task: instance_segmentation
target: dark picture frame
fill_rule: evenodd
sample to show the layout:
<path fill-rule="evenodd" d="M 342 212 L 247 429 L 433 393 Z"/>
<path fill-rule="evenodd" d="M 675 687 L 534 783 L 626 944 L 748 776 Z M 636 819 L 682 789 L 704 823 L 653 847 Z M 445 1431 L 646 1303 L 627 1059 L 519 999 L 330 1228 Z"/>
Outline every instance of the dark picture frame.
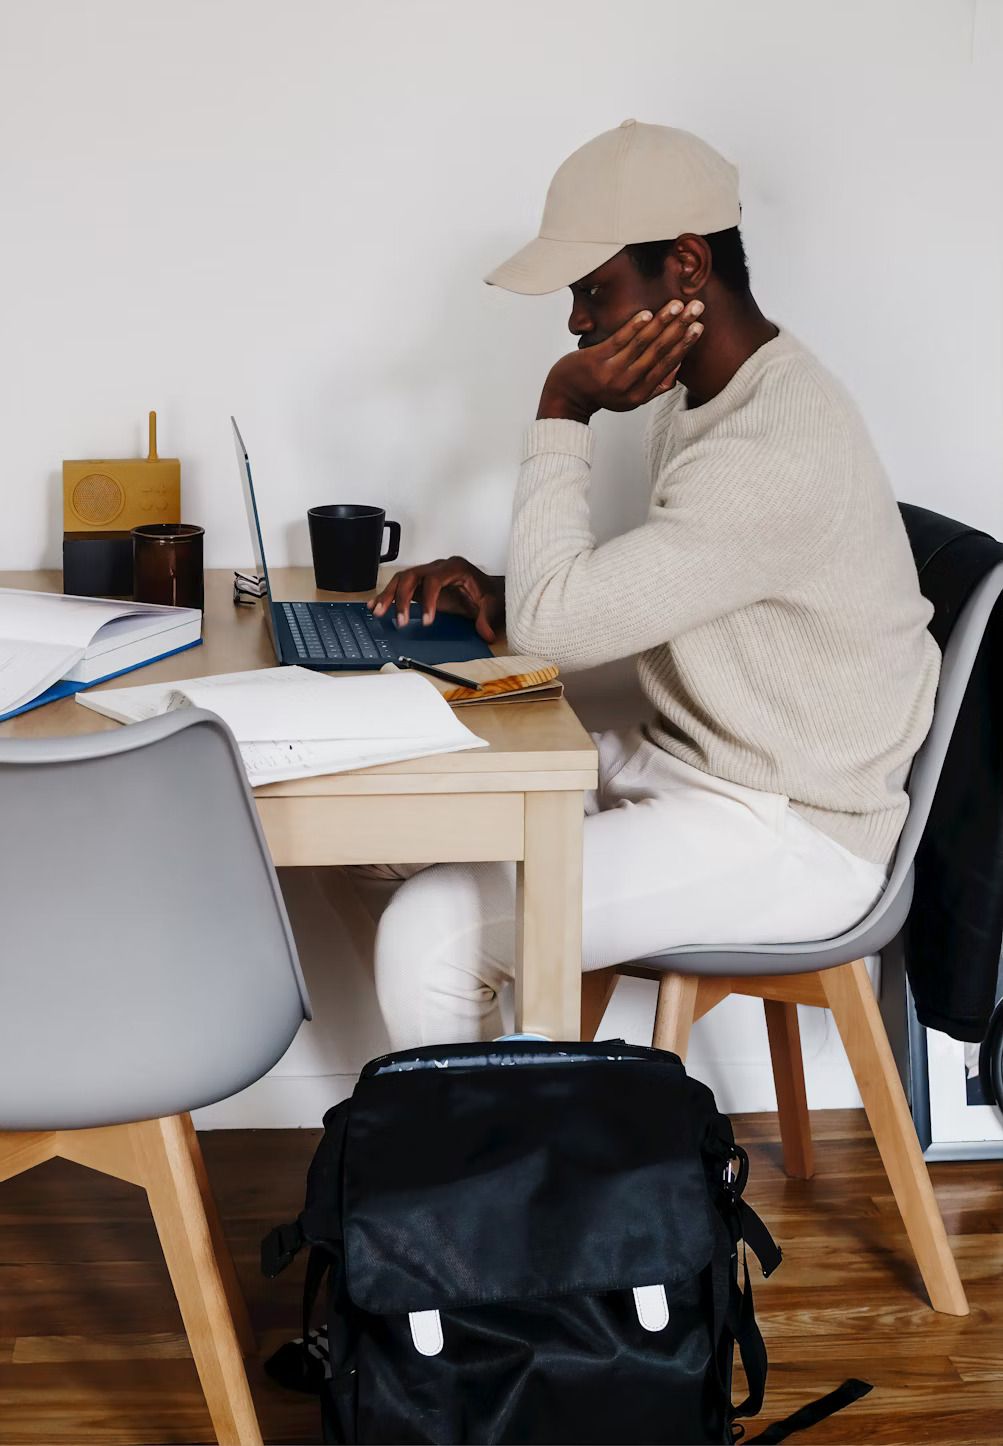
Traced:
<path fill-rule="evenodd" d="M 925 1160 L 931 1161 L 1003 1159 L 1003 1111 L 995 1103 L 987 1102 L 978 1080 L 977 1064 L 978 1046 L 968 1046 L 919 1023 L 905 970 L 900 939 L 895 939 L 882 954 L 880 1005 Z M 1003 959 L 997 994 L 1003 989 Z"/>

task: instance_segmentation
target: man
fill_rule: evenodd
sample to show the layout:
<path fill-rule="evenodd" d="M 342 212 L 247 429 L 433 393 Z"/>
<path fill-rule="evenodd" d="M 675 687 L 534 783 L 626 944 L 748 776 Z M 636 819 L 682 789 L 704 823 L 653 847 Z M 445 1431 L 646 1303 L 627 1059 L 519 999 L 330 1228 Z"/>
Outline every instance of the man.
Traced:
<path fill-rule="evenodd" d="M 507 578 L 494 580 L 460 557 L 400 572 L 374 603 L 379 614 L 419 597 L 427 621 L 447 599 L 469 611 L 488 641 L 505 624 L 512 650 L 549 657 L 567 671 L 633 655 L 655 720 L 630 732 L 599 735 L 600 786 L 588 803 L 584 842 L 583 964 L 593 970 L 680 944 L 809 940 L 839 934 L 867 912 L 883 887 L 908 805 L 903 782 L 931 719 L 940 661 L 896 502 L 855 406 L 841 387 L 795 338 L 763 317 L 751 293 L 740 234 L 737 173 L 720 155 L 686 132 L 627 121 L 576 151 L 559 169 L 549 189 L 540 235 L 487 280 L 530 295 L 570 286 L 577 350 L 555 363 L 543 386 L 537 420 L 528 430 L 516 493 Z M 377 942 L 377 991 L 395 1048 L 498 1034 L 498 993 L 513 972 L 515 887 L 513 865 L 435 865 L 404 882 L 381 918 Z M 648 519 L 631 532 L 598 546 L 589 521 L 591 417 L 602 408 L 621 411 L 649 405 L 646 452 L 652 490 Z"/>

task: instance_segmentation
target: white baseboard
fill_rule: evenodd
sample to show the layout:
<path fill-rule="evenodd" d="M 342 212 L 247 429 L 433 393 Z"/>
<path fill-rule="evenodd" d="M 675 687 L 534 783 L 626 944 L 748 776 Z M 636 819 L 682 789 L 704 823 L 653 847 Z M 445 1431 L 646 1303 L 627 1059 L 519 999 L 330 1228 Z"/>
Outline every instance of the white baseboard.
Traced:
<path fill-rule="evenodd" d="M 324 1113 L 351 1093 L 363 1061 L 384 1052 L 388 1044 L 378 1018 L 371 980 L 358 960 L 352 969 L 352 944 L 326 902 L 316 870 L 283 870 L 283 887 L 296 924 L 297 940 L 315 1004 L 315 1022 L 305 1027 L 276 1070 L 236 1096 L 194 1113 L 197 1129 L 320 1128 Z M 776 1102 L 763 1007 L 758 1000 L 732 996 L 694 1026 L 689 1055 L 689 1072 L 713 1089 L 719 1109 L 729 1114 L 775 1110 Z M 861 1100 L 828 1010 L 799 1007 L 809 1108 L 858 1108 Z M 599 1037 L 619 1037 L 635 1043 L 650 1043 L 657 989 L 653 982 L 629 977 L 621 980 Z M 340 968 L 331 968 L 332 950 Z"/>
<path fill-rule="evenodd" d="M 342 1074 L 320 1075 L 303 1076 L 268 1075 L 237 1095 L 192 1113 L 194 1124 L 198 1130 L 320 1128 L 326 1111 L 350 1095 L 357 1081 L 357 1075 Z"/>

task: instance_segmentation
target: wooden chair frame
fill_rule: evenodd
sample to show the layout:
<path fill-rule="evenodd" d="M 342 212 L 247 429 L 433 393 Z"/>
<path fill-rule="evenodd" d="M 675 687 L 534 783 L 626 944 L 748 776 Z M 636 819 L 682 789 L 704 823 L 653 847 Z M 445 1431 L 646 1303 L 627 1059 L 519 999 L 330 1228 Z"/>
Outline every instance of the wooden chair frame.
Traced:
<path fill-rule="evenodd" d="M 146 1191 L 215 1433 L 220 1446 L 261 1446 L 262 1439 L 241 1354 L 254 1354 L 255 1340 L 206 1173 L 202 1154 L 190 1115 L 181 1115 L 115 1126 L 44 1132 L 0 1132 L 0 1180 L 11 1178 L 53 1157 L 64 1158 L 141 1187 Z"/>
<path fill-rule="evenodd" d="M 969 1308 L 864 960 L 802 974 L 737 976 L 689 975 L 645 969 L 642 963 L 583 975 L 582 1038 L 595 1038 L 620 973 L 659 979 L 653 1046 L 686 1057 L 692 1024 L 732 993 L 763 998 L 776 1088 L 785 1173 L 794 1178 L 809 1179 L 815 1171 L 796 1005 L 803 1004 L 830 1008 L 839 1030 L 881 1158 L 933 1308 L 948 1315 L 965 1316 Z"/>

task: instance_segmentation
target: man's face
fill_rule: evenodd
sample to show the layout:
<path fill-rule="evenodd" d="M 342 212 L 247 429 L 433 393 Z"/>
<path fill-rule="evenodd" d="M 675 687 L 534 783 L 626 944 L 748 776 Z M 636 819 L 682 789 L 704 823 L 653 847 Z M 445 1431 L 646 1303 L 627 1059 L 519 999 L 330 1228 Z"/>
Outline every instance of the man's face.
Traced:
<path fill-rule="evenodd" d="M 573 303 L 568 325 L 571 333 L 579 337 L 579 348 L 595 345 L 605 340 L 641 310 L 656 311 L 677 295 L 667 274 L 652 279 L 643 277 L 624 250 L 610 260 L 570 287 Z"/>

